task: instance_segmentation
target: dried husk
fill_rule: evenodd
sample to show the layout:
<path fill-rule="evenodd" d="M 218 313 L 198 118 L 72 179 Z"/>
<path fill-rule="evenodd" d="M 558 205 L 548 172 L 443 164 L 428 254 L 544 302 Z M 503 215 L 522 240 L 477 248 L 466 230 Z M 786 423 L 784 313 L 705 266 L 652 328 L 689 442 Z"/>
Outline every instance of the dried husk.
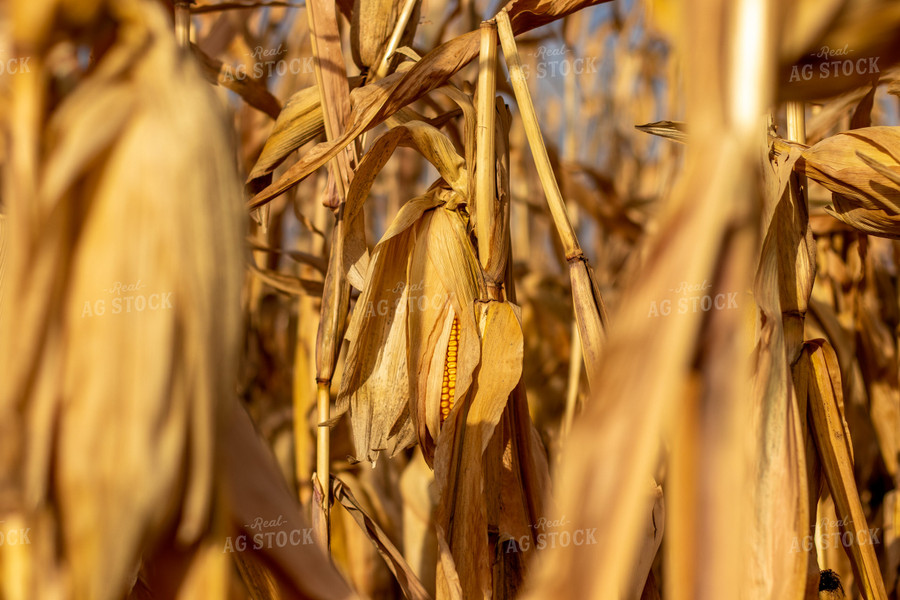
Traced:
<path fill-rule="evenodd" d="M 404 0 L 355 0 L 353 9 L 350 34 L 352 57 L 357 66 L 361 68 L 376 67 L 383 48 L 390 37 L 398 20 Z M 420 2 L 416 1 L 412 14 L 399 40 L 400 47 L 410 45 L 415 35 L 419 19 Z"/>
<path fill-rule="evenodd" d="M 439 499 L 435 521 L 442 561 L 438 571 L 437 598 L 457 598 L 490 597 L 495 584 L 492 580 L 492 565 L 494 561 L 488 539 L 489 501 L 500 494 L 500 489 L 491 487 L 487 473 L 492 469 L 486 451 L 512 392 L 521 377 L 523 354 L 523 334 L 513 306 L 509 302 L 491 301 L 478 303 L 478 330 L 481 340 L 480 359 L 467 400 L 461 394 L 444 427 L 438 442 L 435 458 L 435 477 Z M 451 575 L 446 564 L 453 563 L 456 572 Z M 458 577 L 460 589 L 454 587 Z"/>
<path fill-rule="evenodd" d="M 415 431 L 409 423 L 409 380 L 407 370 L 408 333 L 407 329 L 408 307 L 407 271 L 414 234 L 411 228 L 426 210 L 434 208 L 440 201 L 436 190 L 422 197 L 410 200 L 403 206 L 389 229 L 374 249 L 366 280 L 351 316 L 347 336 L 350 340 L 345 371 L 342 375 L 337 407 L 339 412 L 349 411 L 357 460 L 376 461 L 381 450 L 389 450 L 389 456 L 415 442 Z"/>
<path fill-rule="evenodd" d="M 242 227 L 241 194 L 221 113 L 195 65 L 177 47 L 161 7 L 146 1 L 103 2 L 105 24 L 118 32 L 115 42 L 67 93 L 50 97 L 47 57 L 35 54 L 31 72 L 23 73 L 13 92 L 13 113 L 27 116 L 8 123 L 16 142 L 3 178 L 10 237 L 0 336 L 0 356 L 9 373 L 0 380 L 2 514 L 16 514 L 33 529 L 32 545 L 24 547 L 30 566 L 1 584 L 10 591 L 20 584 L 30 597 L 122 598 L 129 590 L 141 556 L 164 547 L 185 554 L 186 562 L 204 571 L 182 571 L 183 583 L 226 574 L 224 558 L 187 560 L 220 518 L 213 510 L 219 403 L 230 394 L 239 343 Z M 138 286 L 135 295 L 161 293 L 156 310 L 126 310 L 126 292 L 116 291 L 116 283 Z M 61 20 L 54 37 L 67 35 L 71 13 L 47 6 L 47 15 Z M 88 3 L 80 4 L 81 28 L 92 28 Z M 36 24 L 23 24 L 22 35 Z"/>
<path fill-rule="evenodd" d="M 434 443 L 440 431 L 439 404 L 444 358 L 454 315 L 460 319 L 460 341 L 457 390 L 460 398 L 465 394 L 478 358 L 473 302 L 477 294 L 480 273 L 461 218 L 452 207 L 459 197 L 451 190 L 435 186 L 426 195 L 406 203 L 373 252 L 367 279 L 352 315 L 348 336 L 351 341 L 348 357 L 348 367 L 342 379 L 338 410 L 349 410 L 358 460 L 376 461 L 379 451 L 386 450 L 392 455 L 418 440 L 428 463 L 432 462 Z"/>
<path fill-rule="evenodd" d="M 429 373 L 430 362 L 442 361 L 435 371 L 440 380 L 452 316 L 444 323 L 449 313 L 451 295 L 475 285 L 477 262 L 473 268 L 464 226 L 457 216 L 450 221 L 458 224 L 452 232 L 441 226 L 454 211 L 468 188 L 468 175 L 462 158 L 456 153 L 450 140 L 433 126 L 415 119 L 403 111 L 388 121 L 392 128 L 374 142 L 359 166 L 348 193 L 344 216 L 348 230 L 344 241 L 345 267 L 350 281 L 362 291 L 353 314 L 347 337 L 351 340 L 347 371 L 342 379 L 338 410 L 350 410 L 358 460 L 375 461 L 380 450 L 389 450 L 390 456 L 419 439 L 429 465 L 440 426 L 437 409 L 441 382 L 426 385 L 414 369 Z M 413 147 L 435 166 L 442 178 L 423 196 L 405 203 L 369 258 L 365 237 L 364 205 L 374 180 L 399 144 Z M 438 351 L 428 329 L 437 325 L 428 318 L 441 319 L 442 350 Z M 465 373 L 471 374 L 470 360 L 477 362 L 477 355 L 461 362 L 459 386 L 467 385 Z M 469 281 L 457 290 L 458 265 L 465 265 L 461 276 Z M 472 345 L 469 332 L 461 334 L 466 348 Z M 375 409 L 379 398 L 391 398 L 390 402 Z M 466 306 L 470 307 L 474 292 L 468 290 Z M 455 314 L 463 312 L 463 305 L 456 305 Z M 385 352 L 372 352 L 386 343 Z M 433 218 L 439 223 L 431 234 Z M 462 318 L 463 323 L 475 323 L 471 318 Z"/>
<path fill-rule="evenodd" d="M 852 130 L 828 137 L 804 152 L 799 166 L 804 169 L 806 175 L 833 192 L 834 207 L 829 212 L 838 219 L 859 230 L 874 235 L 896 239 L 900 238 L 900 186 L 897 182 L 900 174 L 900 127 L 878 126 Z"/>
<path fill-rule="evenodd" d="M 474 304 L 475 299 L 482 296 L 483 282 L 479 265 L 468 238 L 464 218 L 454 210 L 439 208 L 425 214 L 417 228 L 406 284 L 420 288 L 415 310 L 410 304 L 409 327 L 410 414 L 417 427 L 418 438 L 427 462 L 432 464 L 435 444 L 441 429 L 439 404 L 444 362 L 453 318 L 459 319 L 459 339 L 456 392 L 456 402 L 450 414 L 459 411 L 472 380 L 474 370 L 480 361 L 479 341 Z"/>

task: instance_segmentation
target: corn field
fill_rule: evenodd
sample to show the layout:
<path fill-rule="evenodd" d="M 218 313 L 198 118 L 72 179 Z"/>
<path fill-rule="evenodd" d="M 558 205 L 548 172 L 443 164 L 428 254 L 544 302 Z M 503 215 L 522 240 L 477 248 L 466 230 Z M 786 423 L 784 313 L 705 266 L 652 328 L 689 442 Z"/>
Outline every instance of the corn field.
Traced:
<path fill-rule="evenodd" d="M 889 0 L 272 0 L 8 0 L 0 4 L 0 600 L 330 599 L 900 600 L 900 4 Z"/>

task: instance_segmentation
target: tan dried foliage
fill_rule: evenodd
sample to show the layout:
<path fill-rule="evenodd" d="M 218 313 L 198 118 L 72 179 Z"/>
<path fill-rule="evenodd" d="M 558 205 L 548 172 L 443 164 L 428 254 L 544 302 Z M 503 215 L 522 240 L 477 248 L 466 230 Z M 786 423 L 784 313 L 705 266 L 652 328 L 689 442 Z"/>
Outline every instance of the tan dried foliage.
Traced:
<path fill-rule="evenodd" d="M 338 0 L 185 3 L 171 0 L 17 0 L 0 6 L 0 66 L 29 65 L 0 82 L 0 598 L 530 598 L 799 600 L 840 597 L 890 600 L 900 594 L 900 228 L 900 138 L 894 100 L 900 88 L 900 12 L 891 1 L 654 0 L 632 3 L 575 0 L 450 1 Z M 14 531 L 30 531 L 30 544 L 8 544 Z M 134 302 L 155 293 L 158 309 Z"/>

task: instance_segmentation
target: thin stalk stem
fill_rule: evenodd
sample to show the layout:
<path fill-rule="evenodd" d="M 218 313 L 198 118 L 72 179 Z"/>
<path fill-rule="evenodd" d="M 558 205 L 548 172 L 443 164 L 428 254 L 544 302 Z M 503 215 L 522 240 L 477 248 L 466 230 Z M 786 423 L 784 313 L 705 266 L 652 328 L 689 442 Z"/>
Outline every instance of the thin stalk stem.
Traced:
<path fill-rule="evenodd" d="M 413 11 L 418 0 L 406 0 L 398 16 L 398 20 L 387 43 L 384 48 L 378 65 L 374 72 L 374 80 L 378 80 L 384 78 L 387 74 L 391 59 L 399 44 L 400 39 L 408 24 Z"/>
<path fill-rule="evenodd" d="M 335 212 L 335 224 L 325 280 L 316 349 L 317 405 L 317 456 L 316 483 L 321 493 L 313 507 L 314 516 L 323 522 L 316 528 L 320 543 L 327 551 L 330 545 L 330 429 L 326 424 L 330 419 L 330 387 L 341 346 L 349 307 L 349 286 L 343 268 L 343 246 L 346 233 L 343 207 L 358 158 L 356 145 L 352 144 L 339 153 L 329 165 L 329 175 L 336 184 L 337 194 L 326 194 L 325 204 Z M 330 142 L 341 135 L 350 119 L 350 101 L 335 5 L 325 0 L 307 0 L 307 13 L 316 80 L 319 87 L 326 137 Z"/>
<path fill-rule="evenodd" d="M 787 103 L 786 108 L 786 112 L 788 135 L 788 140 L 804 144 L 806 143 L 805 118 L 805 106 L 803 102 L 792 101 Z"/>
<path fill-rule="evenodd" d="M 569 365 L 565 411 L 563 424 L 562 437 L 565 440 L 568 436 L 574 423 L 575 409 L 578 397 L 580 379 L 583 362 L 583 353 L 577 319 L 573 318 L 571 322 L 571 336 Z"/>
<path fill-rule="evenodd" d="M 571 322 L 570 357 L 567 386 L 565 410 L 562 435 L 563 440 L 567 439 L 573 425 L 576 405 L 579 394 L 581 372 L 583 361 L 583 354 L 577 318 L 574 313 Z M 575 125 L 577 112 L 576 91 L 576 77 L 566 77 L 564 91 L 565 97 L 565 132 L 563 152 L 563 159 L 574 163 L 577 158 L 577 130 Z M 577 205 L 571 200 L 566 203 L 573 226 L 577 229 L 579 225 L 579 215 Z"/>
<path fill-rule="evenodd" d="M 329 500 L 330 494 L 330 428 L 324 424 L 330 417 L 330 387 L 329 382 L 321 381 L 317 385 L 317 414 L 319 426 L 317 428 L 317 441 L 316 470 L 315 477 L 323 493 L 320 502 L 320 509 L 324 519 L 316 533 L 319 542 L 327 552 L 330 547 L 330 504 Z"/>
<path fill-rule="evenodd" d="M 527 84 L 508 15 L 505 10 L 499 12 L 496 17 L 503 53 L 509 69 L 511 82 L 522 119 L 528 141 L 545 194 L 551 215 L 563 245 L 567 259 L 572 259 L 583 255 L 573 227 L 569 219 L 562 196 L 555 178 L 541 132 L 531 96 Z"/>
<path fill-rule="evenodd" d="M 177 43 L 183 48 L 187 48 L 190 46 L 191 18 L 190 5 L 194 0 L 180 0 L 175 3 L 174 10 L 175 30 Z"/>
<path fill-rule="evenodd" d="M 496 89 L 497 37 L 496 24 L 484 21 L 480 27 L 481 40 L 478 81 L 476 96 L 476 167 L 475 171 L 476 187 L 475 191 L 476 221 L 475 225 L 478 244 L 479 257 L 482 267 L 487 270 L 491 261 L 491 250 L 497 216 L 495 203 L 496 193 L 495 103 Z"/>

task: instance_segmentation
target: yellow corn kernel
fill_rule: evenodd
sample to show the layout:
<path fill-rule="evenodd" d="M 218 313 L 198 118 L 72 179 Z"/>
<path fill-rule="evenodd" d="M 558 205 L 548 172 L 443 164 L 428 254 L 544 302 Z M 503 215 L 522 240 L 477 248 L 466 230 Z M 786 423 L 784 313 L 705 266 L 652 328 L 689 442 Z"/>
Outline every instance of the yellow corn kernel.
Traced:
<path fill-rule="evenodd" d="M 449 338 L 445 361 L 441 391 L 440 407 L 441 423 L 448 417 L 454 403 L 457 371 L 457 356 L 459 341 L 459 322 L 457 317 L 454 317 Z"/>

